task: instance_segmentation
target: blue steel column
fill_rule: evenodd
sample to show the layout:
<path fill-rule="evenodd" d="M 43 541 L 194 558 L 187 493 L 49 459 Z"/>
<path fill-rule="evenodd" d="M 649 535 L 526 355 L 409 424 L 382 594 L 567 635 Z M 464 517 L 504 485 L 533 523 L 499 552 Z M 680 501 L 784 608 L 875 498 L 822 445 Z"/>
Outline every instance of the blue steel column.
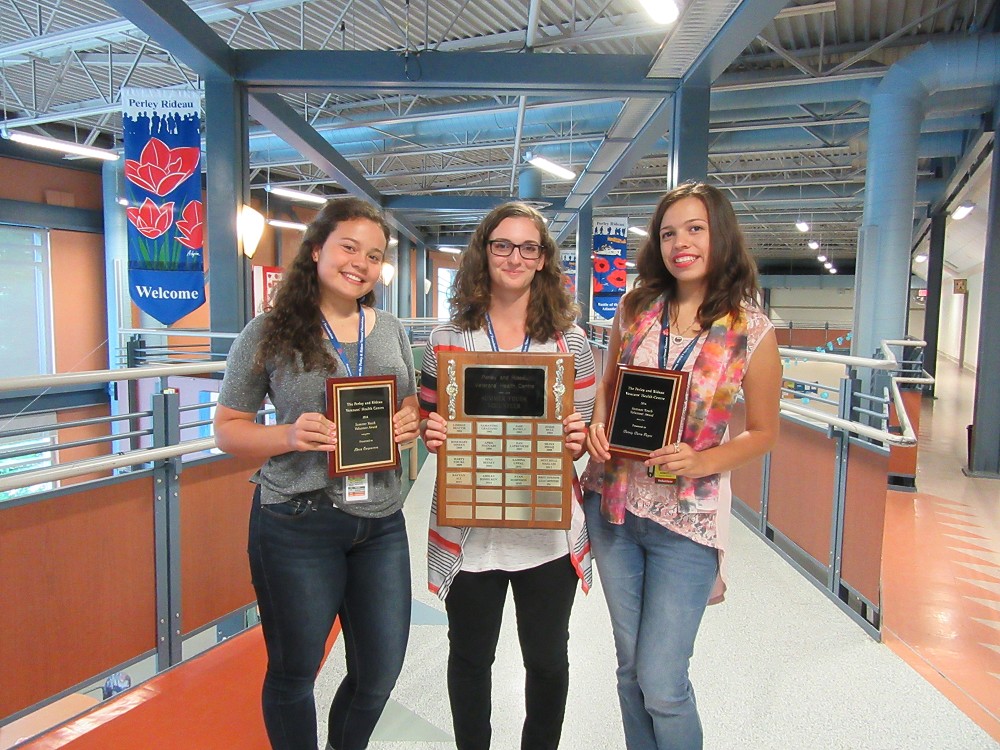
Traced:
<path fill-rule="evenodd" d="M 927 281 L 927 296 L 925 300 L 925 320 L 923 336 L 926 343 L 924 350 L 924 368 L 931 377 L 935 375 L 938 350 L 941 298 L 945 244 L 945 236 L 947 213 L 937 212 L 931 216 Z M 930 385 L 924 394 L 933 397 L 935 385 Z"/>
<path fill-rule="evenodd" d="M 1000 400 L 996 397 L 1000 389 L 1000 337 L 995 332 L 1000 323 L 1000 160 L 997 156 L 995 139 L 983 275 L 976 385 L 973 412 L 973 442 L 968 475 L 1000 478 Z M 1000 131 L 1000 102 L 994 108 L 994 138 Z"/>
<path fill-rule="evenodd" d="M 416 294 L 415 317 L 420 318 L 427 317 L 427 295 L 425 292 L 425 285 L 424 281 L 428 278 L 427 271 L 427 251 L 426 244 L 422 242 L 417 242 L 414 248 L 416 263 Z"/>
<path fill-rule="evenodd" d="M 578 213 L 577 234 L 577 261 L 576 265 L 577 271 L 576 287 L 577 301 L 580 308 L 580 323 L 585 325 L 593 316 L 591 301 L 592 282 L 593 222 L 593 212 L 592 205 L 589 201 L 580 208 Z"/>
<path fill-rule="evenodd" d="M 411 272 L 412 246 L 409 238 L 402 234 L 398 237 L 397 254 L 397 305 L 398 318 L 413 318 L 411 284 Z"/>
<path fill-rule="evenodd" d="M 250 318 L 249 262 L 244 260 L 241 241 L 237 231 L 237 217 L 244 203 L 249 200 L 248 170 L 247 101 L 245 89 L 231 79 L 213 78 L 205 81 L 206 116 L 207 220 L 207 247 L 209 263 L 210 313 L 211 329 L 216 332 L 239 332 Z M 212 352 L 227 353 L 231 342 L 227 340 L 213 340 Z"/>
<path fill-rule="evenodd" d="M 710 86 L 684 82 L 674 95 L 670 145 L 669 187 L 672 188 L 686 181 L 704 181 L 707 177 L 710 101 Z"/>

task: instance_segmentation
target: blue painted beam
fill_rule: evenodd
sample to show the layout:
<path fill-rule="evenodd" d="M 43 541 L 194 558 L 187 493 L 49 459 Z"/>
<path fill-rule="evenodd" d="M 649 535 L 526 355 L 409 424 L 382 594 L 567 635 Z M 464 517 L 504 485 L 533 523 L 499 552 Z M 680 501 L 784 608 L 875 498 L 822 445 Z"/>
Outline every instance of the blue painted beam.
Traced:
<path fill-rule="evenodd" d="M 590 97 L 607 96 L 664 97 L 676 89 L 675 79 L 646 79 L 650 58 L 644 55 L 522 54 L 459 52 L 427 52 L 405 58 L 396 52 L 308 50 L 236 50 L 237 78 L 251 88 L 284 92 L 300 88 L 318 88 L 341 91 L 356 90 L 370 94 L 377 92 L 494 94 L 544 96 L 562 96 L 577 93 Z"/>
<path fill-rule="evenodd" d="M 205 78 L 221 77 L 232 78 L 236 66 L 234 51 L 182 0 L 105 0 L 108 4 L 179 60 Z"/>
<path fill-rule="evenodd" d="M 428 195 L 388 195 L 384 197 L 383 205 L 387 210 L 404 211 L 463 212 L 487 212 L 504 203 L 519 199 L 511 196 L 484 196 L 476 195 L 470 196 L 435 194 Z M 563 210 L 564 199 L 543 197 L 542 201 L 551 204 L 546 210 Z"/>
<path fill-rule="evenodd" d="M 5 223 L 43 228 L 101 234 L 104 230 L 102 211 L 37 203 L 6 199 L 0 199 L 0 223 Z"/>
<path fill-rule="evenodd" d="M 385 206 L 384 197 L 371 183 L 292 108 L 277 94 L 256 92 L 250 94 L 250 113 L 254 118 L 295 149 L 304 157 L 321 169 L 350 193 L 367 199 L 380 206 Z M 387 218 L 397 229 L 415 241 L 421 241 L 422 237 L 415 225 L 400 216 L 390 213 Z"/>

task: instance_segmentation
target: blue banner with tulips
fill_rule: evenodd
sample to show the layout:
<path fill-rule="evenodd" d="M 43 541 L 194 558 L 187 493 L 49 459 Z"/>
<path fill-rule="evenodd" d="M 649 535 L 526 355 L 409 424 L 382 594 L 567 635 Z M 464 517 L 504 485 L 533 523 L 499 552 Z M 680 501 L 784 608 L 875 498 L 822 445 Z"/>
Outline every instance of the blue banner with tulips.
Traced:
<path fill-rule="evenodd" d="M 593 311 L 599 316 L 606 319 L 612 319 L 625 292 L 627 277 L 627 220 L 622 218 L 612 218 L 594 222 L 593 241 Z"/>
<path fill-rule="evenodd" d="M 200 168 L 200 97 L 198 92 L 151 89 L 125 89 L 122 93 L 125 166 L 125 209 L 128 219 L 128 270 L 130 297 L 139 308 L 163 324 L 170 325 L 205 303 L 204 266 L 204 220 Z"/>

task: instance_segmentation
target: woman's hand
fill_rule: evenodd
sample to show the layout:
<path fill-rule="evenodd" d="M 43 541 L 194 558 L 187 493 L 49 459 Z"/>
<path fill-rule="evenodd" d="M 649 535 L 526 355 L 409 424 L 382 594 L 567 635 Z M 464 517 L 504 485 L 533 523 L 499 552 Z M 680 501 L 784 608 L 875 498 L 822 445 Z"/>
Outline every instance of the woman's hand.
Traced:
<path fill-rule="evenodd" d="M 408 442 L 416 439 L 419 433 L 420 416 L 417 404 L 408 399 L 403 402 L 402 408 L 394 414 L 393 419 L 394 439 L 397 444 Z"/>
<path fill-rule="evenodd" d="M 643 464 L 647 466 L 659 466 L 674 475 L 692 478 L 700 478 L 719 472 L 710 465 L 711 461 L 707 451 L 701 452 L 695 450 L 688 444 L 681 442 L 674 442 L 654 451 Z"/>
<path fill-rule="evenodd" d="M 583 453 L 585 441 L 587 436 L 586 427 L 582 417 L 579 413 L 575 412 L 563 419 L 566 447 L 575 461 Z"/>
<path fill-rule="evenodd" d="M 610 459 L 611 455 L 609 449 L 610 445 L 606 435 L 604 422 L 593 422 L 588 429 L 586 437 L 586 448 L 590 455 L 598 462 L 604 462 Z"/>
<path fill-rule="evenodd" d="M 329 452 L 335 450 L 337 443 L 336 425 L 321 413 L 311 412 L 305 412 L 294 423 L 288 426 L 286 442 L 289 451 L 325 451 Z"/>
<path fill-rule="evenodd" d="M 443 417 L 437 412 L 432 412 L 427 419 L 423 429 L 422 436 L 428 451 L 436 454 L 439 448 L 447 438 L 447 423 Z"/>

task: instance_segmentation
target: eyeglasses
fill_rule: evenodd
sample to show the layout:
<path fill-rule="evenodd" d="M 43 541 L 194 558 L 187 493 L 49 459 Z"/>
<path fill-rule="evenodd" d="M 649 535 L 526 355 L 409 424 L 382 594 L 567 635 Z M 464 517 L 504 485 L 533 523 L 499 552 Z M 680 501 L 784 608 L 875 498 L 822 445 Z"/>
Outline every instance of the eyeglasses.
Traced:
<path fill-rule="evenodd" d="M 501 257 L 509 257 L 516 248 L 524 260 L 534 260 L 540 258 L 543 248 L 540 244 L 534 242 L 516 243 L 503 239 L 497 239 L 486 242 L 492 254 Z"/>

